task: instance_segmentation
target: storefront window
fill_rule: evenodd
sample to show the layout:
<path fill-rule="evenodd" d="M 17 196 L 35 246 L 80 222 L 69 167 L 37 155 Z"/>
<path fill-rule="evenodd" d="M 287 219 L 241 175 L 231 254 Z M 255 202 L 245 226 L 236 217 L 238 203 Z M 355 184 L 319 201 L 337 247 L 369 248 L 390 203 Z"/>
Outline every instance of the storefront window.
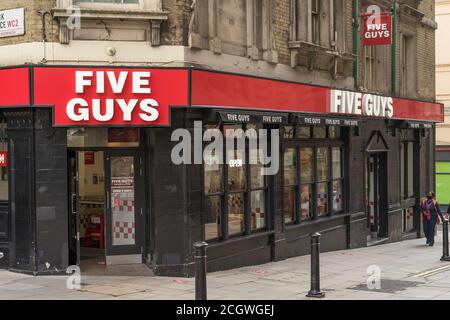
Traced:
<path fill-rule="evenodd" d="M 328 148 L 317 148 L 317 155 L 316 159 L 317 167 L 317 181 L 324 181 L 328 179 Z"/>
<path fill-rule="evenodd" d="M 8 188 L 8 167 L 6 166 L 2 166 L 4 167 L 0 167 L 0 201 L 8 201 L 9 197 Z M 7 158 L 8 146 L 6 134 L 6 123 L 0 123 L 0 151 L 2 152 L 6 152 L 6 156 Z M 2 155 L 5 156 L 5 154 Z"/>
<path fill-rule="evenodd" d="M 251 191 L 251 218 L 252 230 L 257 230 L 262 229 L 266 227 L 265 192 L 265 190 L 261 190 L 257 191 Z"/>
<path fill-rule="evenodd" d="M 312 182 L 313 180 L 313 149 L 311 148 L 301 148 L 300 151 L 300 161 L 301 171 L 300 169 L 301 179 L 302 183 L 307 182 Z"/>
<path fill-rule="evenodd" d="M 228 235 L 235 235 L 243 233 L 245 230 L 245 221 L 244 217 L 245 211 L 245 203 L 244 199 L 246 186 L 246 175 L 245 152 L 244 150 L 238 150 L 236 145 L 234 150 L 228 150 L 228 158 L 229 162 L 227 165 L 228 176 L 227 189 L 229 193 L 228 198 Z M 224 129 L 226 137 L 231 137 L 231 134 L 234 134 L 236 138 L 241 138 L 243 133 L 242 129 L 242 125 L 226 125 Z"/>
<path fill-rule="evenodd" d="M 340 147 L 333 147 L 332 150 L 332 179 L 333 177 L 332 186 L 332 213 L 338 213 L 343 211 L 342 192 L 342 187 L 343 183 L 342 180 L 343 176 L 342 167 L 342 151 Z"/>
<path fill-rule="evenodd" d="M 406 199 L 414 196 L 414 142 L 406 142 L 401 144 L 400 149 L 400 176 L 401 174 L 400 181 L 401 179 L 400 188 L 400 192 L 402 199 Z"/>
<path fill-rule="evenodd" d="M 339 180 L 336 181 L 333 181 L 332 185 L 333 191 L 332 196 L 333 194 L 333 207 L 332 209 L 334 214 L 342 211 L 343 210 L 342 199 L 342 182 Z"/>
<path fill-rule="evenodd" d="M 414 170 L 413 166 L 414 156 L 414 143 L 410 141 L 407 145 L 407 161 L 408 167 L 407 165 L 408 174 L 407 178 L 408 182 L 407 184 L 408 188 L 408 196 L 410 197 L 414 197 Z"/>
<path fill-rule="evenodd" d="M 206 197 L 205 204 L 205 240 L 208 240 L 220 238 L 221 233 L 220 230 L 221 223 L 220 219 L 221 215 L 221 196 L 210 196 Z"/>
<path fill-rule="evenodd" d="M 205 154 L 204 175 L 205 213 L 205 240 L 216 239 L 224 240 L 231 236 L 247 234 L 265 229 L 267 225 L 267 180 L 263 172 L 263 167 L 261 159 L 264 150 L 249 148 L 255 146 L 254 141 L 263 125 L 248 124 L 244 125 L 224 125 L 223 130 L 226 137 L 244 137 L 244 130 L 255 129 L 256 136 L 246 136 L 247 143 L 243 145 L 236 141 L 234 147 L 227 153 L 228 164 L 218 166 L 216 154 Z M 227 232 L 223 235 L 222 220 L 227 226 Z M 212 126 L 205 126 L 209 130 Z M 237 129 L 242 131 L 231 131 Z"/>
<path fill-rule="evenodd" d="M 221 234 L 220 230 L 221 226 L 221 222 L 220 218 L 221 214 L 221 196 L 223 193 L 223 165 L 219 164 L 219 160 L 213 149 L 209 154 L 205 154 L 204 175 L 205 210 L 205 223 L 204 227 L 205 233 L 205 240 L 220 238 Z"/>
<path fill-rule="evenodd" d="M 211 155 L 210 161 L 205 161 L 205 174 L 204 179 L 205 194 L 214 194 L 222 192 L 222 165 L 218 164 L 214 159 L 215 159 L 214 155 Z"/>
<path fill-rule="evenodd" d="M 0 170 L 0 201 L 8 201 L 8 168 L 6 167 L 1 167 Z"/>
<path fill-rule="evenodd" d="M 263 151 L 262 149 L 258 149 L 254 150 L 249 150 L 250 158 L 250 198 L 251 206 L 250 210 L 251 218 L 251 227 L 252 231 L 255 231 L 266 228 L 266 215 L 266 192 L 267 182 L 266 177 L 263 173 L 263 167 L 262 163 Z M 251 128 L 256 130 L 261 129 L 261 126 L 251 125 L 247 125 L 247 130 Z"/>
<path fill-rule="evenodd" d="M 328 188 L 327 183 L 318 183 L 317 186 L 317 216 L 319 217 L 326 216 L 328 211 L 328 191 L 327 193 Z"/>
<path fill-rule="evenodd" d="M 284 154 L 284 181 L 285 185 L 296 185 L 297 181 L 297 166 L 296 153 L 296 149 L 292 148 L 291 149 L 287 149 Z"/>
<path fill-rule="evenodd" d="M 332 126 L 328 127 L 328 137 L 332 139 L 339 139 L 340 137 L 340 128 L 335 126 Z"/>
<path fill-rule="evenodd" d="M 290 223 L 296 221 L 295 214 L 295 193 L 297 182 L 297 167 L 296 148 L 285 149 L 284 156 L 284 211 L 285 223 Z"/>
<path fill-rule="evenodd" d="M 304 222 L 304 220 L 308 220 L 312 218 L 312 190 L 311 185 L 302 185 L 301 188 L 300 200 L 301 208 L 301 218 Z"/>
<path fill-rule="evenodd" d="M 413 220 L 414 214 L 414 207 L 411 207 L 404 210 L 403 211 L 403 219 L 402 223 L 403 227 L 403 232 L 409 232 L 413 230 L 414 230 L 414 218 Z"/>
<path fill-rule="evenodd" d="M 233 193 L 228 196 L 228 235 L 234 235 L 243 233 L 245 229 L 244 222 L 244 212 L 245 208 L 244 203 L 244 193 Z"/>
<path fill-rule="evenodd" d="M 284 219 L 286 223 L 299 222 L 343 212 L 344 208 L 344 177 L 342 160 L 343 156 L 342 148 L 339 143 L 326 144 L 321 142 L 319 146 L 300 146 L 296 147 L 294 142 L 287 145 L 294 145 L 285 149 L 284 156 Z M 294 152 L 298 153 L 300 167 L 297 169 L 296 162 L 292 160 Z M 308 142 L 302 142 L 298 144 L 305 144 Z"/>
<path fill-rule="evenodd" d="M 405 160 L 404 151 L 404 145 L 402 142 L 400 145 L 400 191 L 401 199 L 405 198 L 405 167 L 404 158 Z"/>
<path fill-rule="evenodd" d="M 338 147 L 334 148 L 332 148 L 332 171 L 333 179 L 338 179 L 342 178 L 341 159 L 341 149 Z"/>
<path fill-rule="evenodd" d="M 295 192 L 295 187 L 285 187 L 284 190 L 284 215 L 285 223 L 291 223 L 295 221 Z"/>
<path fill-rule="evenodd" d="M 326 134 L 327 130 L 326 127 L 316 126 L 317 127 L 313 127 L 313 138 L 319 139 L 323 139 L 326 138 Z"/>
<path fill-rule="evenodd" d="M 311 138 L 311 127 L 307 127 L 301 126 L 297 128 L 297 138 L 300 139 L 306 139 Z"/>
<path fill-rule="evenodd" d="M 283 135 L 284 139 L 293 139 L 294 137 L 294 127 L 292 126 L 285 126 L 283 131 Z"/>
<path fill-rule="evenodd" d="M 71 128 L 67 130 L 67 147 L 77 147 L 81 148 L 86 147 L 139 147 L 139 128 Z"/>
<path fill-rule="evenodd" d="M 241 191 L 245 189 L 246 182 L 245 167 L 244 162 L 245 164 L 245 156 L 243 151 L 235 150 L 230 150 L 229 155 L 230 162 L 228 165 L 228 189 L 230 192 Z"/>

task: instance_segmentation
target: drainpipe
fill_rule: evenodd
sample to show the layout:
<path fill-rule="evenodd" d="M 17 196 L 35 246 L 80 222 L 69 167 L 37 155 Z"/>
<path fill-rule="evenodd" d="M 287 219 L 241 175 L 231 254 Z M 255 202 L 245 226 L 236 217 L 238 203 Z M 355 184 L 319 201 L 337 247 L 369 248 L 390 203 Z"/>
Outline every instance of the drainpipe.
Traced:
<path fill-rule="evenodd" d="M 353 66 L 353 74 L 355 85 L 355 86 L 356 91 L 359 87 L 359 57 L 358 42 L 359 14 L 359 1 L 357 0 L 353 0 L 353 53 L 355 57 L 355 60 Z"/>
<path fill-rule="evenodd" d="M 393 13 L 392 27 L 393 31 L 392 36 L 392 51 L 391 49 L 392 63 L 391 77 L 392 85 L 392 94 L 395 96 L 397 92 L 397 38 L 397 0 L 393 0 L 393 6 L 392 15 Z"/>

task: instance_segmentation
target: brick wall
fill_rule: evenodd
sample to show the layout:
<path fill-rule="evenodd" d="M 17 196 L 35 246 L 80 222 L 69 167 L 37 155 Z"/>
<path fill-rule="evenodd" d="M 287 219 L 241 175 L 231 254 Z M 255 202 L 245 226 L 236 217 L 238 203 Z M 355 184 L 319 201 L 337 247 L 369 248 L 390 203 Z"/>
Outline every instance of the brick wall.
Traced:
<path fill-rule="evenodd" d="M 161 38 L 164 45 L 187 45 L 188 32 L 189 22 L 191 14 L 190 4 L 192 0 L 163 0 L 163 10 L 166 10 L 170 12 L 168 21 L 164 22 L 162 26 L 162 34 Z"/>
<path fill-rule="evenodd" d="M 289 37 L 290 17 L 290 0 L 276 0 L 274 1 L 273 22 L 273 32 L 276 45 L 276 49 L 278 52 L 279 63 L 290 65 L 290 52 L 288 46 Z"/>
<path fill-rule="evenodd" d="M 41 17 L 38 13 L 39 10 L 49 10 L 55 6 L 57 0 L 0 0 L 0 10 L 25 7 L 25 36 L 2 38 L 0 40 L 0 45 L 8 45 L 29 42 L 42 41 L 42 22 Z M 48 41 L 54 41 L 58 39 L 58 32 L 57 23 L 48 15 L 46 15 L 46 23 L 47 37 Z"/>
<path fill-rule="evenodd" d="M 423 24 L 417 24 L 417 70 L 418 96 L 423 99 L 434 100 L 435 98 L 435 65 L 436 61 L 435 56 L 435 30 L 432 28 Z M 418 9 L 428 18 L 434 20 L 435 10 L 434 0 L 426 0 L 421 2 Z"/>

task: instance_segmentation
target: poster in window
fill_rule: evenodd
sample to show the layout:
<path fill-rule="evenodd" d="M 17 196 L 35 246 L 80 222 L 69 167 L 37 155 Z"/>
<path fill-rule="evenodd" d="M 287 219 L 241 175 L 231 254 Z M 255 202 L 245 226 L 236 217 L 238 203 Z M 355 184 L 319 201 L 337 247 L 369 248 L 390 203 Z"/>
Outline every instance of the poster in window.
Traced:
<path fill-rule="evenodd" d="M 133 173 L 134 161 L 134 157 L 111 157 L 111 194 L 110 196 L 112 216 L 112 226 L 113 232 L 112 243 L 115 246 L 130 245 L 135 245 L 136 230 L 135 219 L 135 212 L 136 208 L 135 199 L 135 186 Z"/>
<path fill-rule="evenodd" d="M 8 167 L 8 152 L 6 151 L 0 151 L 0 167 Z"/>
<path fill-rule="evenodd" d="M 95 163 L 95 152 L 85 152 L 84 155 L 84 164 L 87 165 L 94 165 Z"/>

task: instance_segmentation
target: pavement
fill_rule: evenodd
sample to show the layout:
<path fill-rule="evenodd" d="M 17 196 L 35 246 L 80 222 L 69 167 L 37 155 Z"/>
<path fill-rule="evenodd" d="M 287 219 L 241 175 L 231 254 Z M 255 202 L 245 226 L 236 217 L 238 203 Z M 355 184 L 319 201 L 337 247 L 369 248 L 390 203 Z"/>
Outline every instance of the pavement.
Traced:
<path fill-rule="evenodd" d="M 424 238 L 359 249 L 322 253 L 320 257 L 321 277 L 321 288 L 325 293 L 325 299 L 344 300 L 450 300 L 450 262 L 441 262 L 442 250 L 442 234 L 438 233 L 434 247 L 426 247 Z M 41 276 L 37 277 L 0 270 L 0 299 L 79 300 L 113 300 L 117 299 L 148 300 L 194 300 L 195 279 L 150 276 L 146 265 L 139 266 L 124 266 L 101 273 L 81 272 L 81 284 L 79 288 L 68 289 L 67 282 L 72 283 L 67 276 Z M 314 299 L 305 297 L 310 288 L 310 256 L 304 256 L 257 266 L 236 269 L 208 274 L 208 299 L 221 300 L 295 300 Z"/>

